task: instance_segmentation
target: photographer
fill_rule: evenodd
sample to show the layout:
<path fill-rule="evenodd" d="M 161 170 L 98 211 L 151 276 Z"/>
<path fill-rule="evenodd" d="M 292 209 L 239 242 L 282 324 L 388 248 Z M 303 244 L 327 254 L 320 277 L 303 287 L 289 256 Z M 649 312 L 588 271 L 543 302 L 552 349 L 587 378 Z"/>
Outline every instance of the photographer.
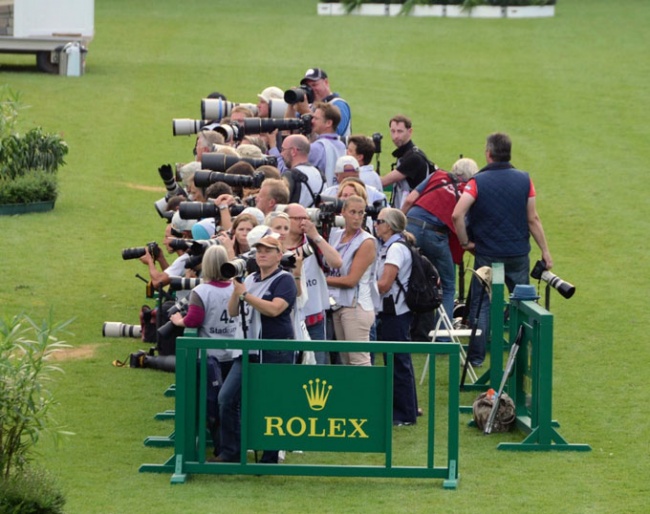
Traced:
<path fill-rule="evenodd" d="M 222 231 L 217 238 L 227 251 L 229 260 L 233 260 L 238 256 L 247 253 L 250 249 L 247 238 L 249 232 L 258 225 L 257 219 L 252 214 L 246 213 L 240 213 L 235 219 L 230 230 L 226 232 Z"/>
<path fill-rule="evenodd" d="M 394 185 L 390 205 L 400 209 L 410 191 L 428 177 L 434 170 L 430 168 L 428 159 L 424 153 L 413 144 L 412 137 L 412 120 L 405 115 L 397 115 L 390 119 L 389 125 L 391 138 L 396 147 L 392 154 L 397 159 L 389 173 L 381 177 L 382 186 Z"/>
<path fill-rule="evenodd" d="M 337 340 L 362 341 L 369 341 L 370 332 L 375 320 L 375 304 L 379 301 L 375 276 L 376 244 L 375 238 L 363 229 L 366 203 L 361 197 L 354 195 L 346 198 L 341 213 L 346 225 L 343 229 L 333 229 L 330 235 L 330 245 L 337 250 L 343 260 L 340 268 L 331 270 L 327 279 L 330 295 L 334 302 L 332 307 L 334 327 Z M 341 357 L 344 364 L 364 366 L 371 366 L 370 352 L 341 352 Z"/>
<path fill-rule="evenodd" d="M 307 70 L 301 82 L 301 86 L 310 88 L 313 93 L 313 103 L 318 102 L 323 102 L 330 103 L 338 108 L 340 115 L 340 119 L 334 127 L 336 134 L 340 136 L 349 136 L 351 132 L 351 112 L 349 104 L 337 93 L 331 92 L 328 76 L 326 72 L 319 68 L 312 68 Z M 303 101 L 288 106 L 285 117 L 293 117 L 297 115 L 308 114 L 310 110 L 306 94 Z"/>
<path fill-rule="evenodd" d="M 179 257 L 170 266 L 160 250 L 156 256 L 152 256 L 148 247 L 145 254 L 140 259 L 148 268 L 152 284 L 156 288 L 168 285 L 170 281 L 170 276 L 178 276 L 182 277 L 186 276 L 186 270 L 185 265 L 189 256 L 184 249 L 175 249 L 170 246 L 171 239 L 179 237 L 190 239 L 192 226 L 195 224 L 195 220 L 185 220 L 181 219 L 179 213 L 175 212 L 171 223 L 166 226 L 163 244 L 170 255 L 175 254 Z M 161 269 L 156 268 L 157 262 Z"/>
<path fill-rule="evenodd" d="M 336 161 L 335 169 L 336 185 L 330 187 L 323 191 L 322 195 L 325 197 L 337 197 L 341 186 L 344 181 L 349 178 L 356 179 L 364 186 L 369 204 L 374 205 L 377 201 L 383 205 L 387 205 L 387 199 L 382 189 L 377 189 L 373 186 L 366 183 L 360 176 L 360 168 L 359 164 L 355 158 L 349 155 L 344 155 Z"/>
<path fill-rule="evenodd" d="M 510 163 L 512 143 L 510 137 L 503 133 L 493 133 L 487 137 L 485 150 L 487 165 L 469 180 L 452 214 L 452 218 L 461 247 L 474 253 L 474 269 L 500 262 L 504 263 L 505 281 L 511 294 L 516 284 L 529 284 L 529 258 L 531 233 L 549 270 L 553 265 L 541 221 L 536 209 L 535 188 L 528 173 L 518 170 Z M 483 331 L 468 350 L 468 358 L 473 367 L 481 365 L 485 357 L 486 350 L 485 346 L 489 317 L 489 298 L 484 298 L 484 303 L 479 308 L 480 294 L 471 293 L 470 316 L 472 320 L 479 311 L 478 327 Z M 474 276 L 471 285 L 471 292 L 480 291 L 481 286 Z"/>
<path fill-rule="evenodd" d="M 412 314 L 405 301 L 406 291 L 409 285 L 412 263 L 411 251 L 404 244 L 411 244 L 413 238 L 406 240 L 411 235 L 406 232 L 406 217 L 400 210 L 392 208 L 383 208 L 374 223 L 376 235 L 382 243 L 378 253 L 378 261 L 376 273 L 380 301 L 378 309 L 377 339 L 381 341 L 410 341 L 410 330 Z M 417 419 L 417 401 L 414 370 L 410 353 L 393 353 L 393 425 L 413 425 Z"/>
<path fill-rule="evenodd" d="M 451 174 L 439 169 L 409 193 L 403 204 L 401 209 L 407 216 L 408 223 L 407 230 L 415 236 L 417 245 L 439 272 L 443 291 L 443 307 L 448 316 L 452 316 L 455 296 L 455 271 L 454 264 L 461 264 L 463 251 L 460 246 L 452 219 L 452 214 L 466 181 L 479 169 L 473 160 L 465 158 L 457 161 L 452 168 Z M 417 322 L 413 334 L 413 339 L 426 341 L 430 340 L 428 334 L 436 324 L 432 313 L 423 313 L 416 316 Z"/>
<path fill-rule="evenodd" d="M 372 162 L 375 152 L 380 153 L 380 148 L 381 134 L 374 134 L 379 137 L 377 148 L 373 139 L 364 135 L 352 135 L 348 140 L 346 154 L 355 158 L 359 165 L 359 177 L 367 186 L 371 186 L 380 191 L 384 191 L 379 173 L 375 171 Z"/>
<path fill-rule="evenodd" d="M 242 320 L 238 327 L 238 339 L 245 335 L 247 339 L 294 339 L 294 331 L 291 316 L 291 311 L 296 301 L 297 291 L 293 276 L 280 268 L 282 248 L 278 239 L 272 236 L 265 236 L 255 243 L 256 261 L 260 271 L 251 274 L 243 282 L 235 281 L 233 291 L 228 304 L 228 315 L 235 317 L 242 313 Z M 217 462 L 239 462 L 240 446 L 239 407 L 241 396 L 241 356 L 233 350 L 234 363 L 219 395 L 219 401 L 222 427 L 221 436 L 221 453 L 215 458 Z M 293 351 L 263 351 L 261 361 L 268 364 L 277 363 L 293 364 Z M 265 451 L 260 462 L 269 463 L 278 463 L 278 451 Z"/>
<path fill-rule="evenodd" d="M 307 291 L 307 300 L 302 310 L 306 327 L 311 339 L 316 340 L 325 340 L 325 312 L 329 307 L 329 296 L 325 273 L 328 267 L 339 268 L 342 264 L 341 256 L 318 232 L 315 225 L 311 220 L 305 208 L 301 204 L 291 203 L 284 209 L 290 220 L 290 229 L 285 241 L 285 246 L 288 250 L 295 251 L 308 243 L 315 251 L 303 259 L 301 278 Z M 317 364 L 327 364 L 326 352 L 315 352 Z"/>
<path fill-rule="evenodd" d="M 289 201 L 290 191 L 285 181 L 276 179 L 266 179 L 263 183 L 258 193 L 255 198 L 255 202 L 256 206 L 265 216 L 274 211 L 277 205 L 286 205 Z"/>
<path fill-rule="evenodd" d="M 173 324 L 179 327 L 198 328 L 198 336 L 220 339 L 231 339 L 235 337 L 237 320 L 228 316 L 228 303 L 233 291 L 233 285 L 231 281 L 223 278 L 220 271 L 223 264 L 229 260 L 225 248 L 218 246 L 211 246 L 205 252 L 202 259 L 202 273 L 203 283 L 191 290 L 187 314 L 183 316 L 179 311 L 169 317 Z M 217 398 L 219 387 L 214 384 L 222 384 L 232 365 L 231 351 L 220 349 L 208 350 L 208 358 L 213 361 L 208 363 L 209 382 L 208 391 L 208 427 L 213 440 L 215 456 L 219 454 L 220 443 L 219 438 L 219 424 Z"/>
<path fill-rule="evenodd" d="M 290 135 L 283 141 L 280 155 L 282 157 L 287 168 L 282 176 L 288 183 L 290 191 L 289 203 L 298 203 L 306 207 L 313 207 L 315 203 L 317 196 L 322 193 L 325 183 L 323 175 L 319 170 L 309 162 L 308 158 L 311 146 L 308 139 L 302 135 Z"/>

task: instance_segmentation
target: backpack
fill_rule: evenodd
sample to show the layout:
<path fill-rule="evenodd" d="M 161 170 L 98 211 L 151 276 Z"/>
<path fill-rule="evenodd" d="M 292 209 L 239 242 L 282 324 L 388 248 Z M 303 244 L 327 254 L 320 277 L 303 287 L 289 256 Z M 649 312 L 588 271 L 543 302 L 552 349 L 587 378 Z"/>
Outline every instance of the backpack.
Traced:
<path fill-rule="evenodd" d="M 439 170 L 438 166 L 434 162 L 430 160 L 424 152 L 417 146 L 413 146 L 411 150 L 414 153 L 420 156 L 424 159 L 427 164 L 428 168 L 427 173 L 425 180 L 433 173 Z"/>
<path fill-rule="evenodd" d="M 282 175 L 287 179 L 290 191 L 289 203 L 300 203 L 300 199 L 302 194 L 302 189 L 303 185 L 307 188 L 312 198 L 312 205 L 309 207 L 316 205 L 318 196 L 322 193 L 325 183 L 325 179 L 320 171 L 322 181 L 320 190 L 316 193 L 312 190 L 308 182 L 309 178 L 305 173 L 297 168 L 293 168 L 286 172 Z"/>
<path fill-rule="evenodd" d="M 514 401 L 504 392 L 498 398 L 499 404 L 494 422 L 490 432 L 508 432 L 514 425 L 516 420 L 515 407 Z M 472 407 L 474 423 L 481 431 L 484 431 L 494 404 L 494 390 L 481 393 L 475 400 Z"/>
<path fill-rule="evenodd" d="M 408 248 L 411 254 L 412 262 L 411 271 L 408 284 L 408 288 L 406 291 L 398 277 L 396 281 L 401 293 L 404 293 L 405 302 L 411 311 L 415 313 L 421 313 L 430 312 L 438 308 L 442 302 L 442 288 L 439 274 L 437 270 L 427 257 L 420 252 L 421 251 L 401 239 L 397 241 Z"/>

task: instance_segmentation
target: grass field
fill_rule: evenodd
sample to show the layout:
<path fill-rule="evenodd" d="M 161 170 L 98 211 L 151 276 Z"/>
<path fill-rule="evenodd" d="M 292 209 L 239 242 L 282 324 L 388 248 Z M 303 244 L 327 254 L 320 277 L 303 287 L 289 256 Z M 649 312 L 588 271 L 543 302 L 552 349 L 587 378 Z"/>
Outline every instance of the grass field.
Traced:
<path fill-rule="evenodd" d="M 622 513 L 647 511 L 650 433 L 643 372 L 650 360 L 647 332 L 650 279 L 647 263 L 650 203 L 644 196 L 648 186 L 650 89 L 650 6 L 643 0 L 563 0 L 550 20 L 501 20 L 317 17 L 315 1 L 289 0 L 280 3 L 249 0 L 234 2 L 96 0 L 95 39 L 90 46 L 85 77 L 75 79 L 37 73 L 31 57 L 0 55 L 0 82 L 20 91 L 31 108 L 23 113 L 23 129 L 38 125 L 64 136 L 71 149 L 60 175 L 61 193 L 54 212 L 1 218 L 0 309 L 5 316 L 23 311 L 38 319 L 52 311 L 58 321 L 76 317 L 69 340 L 77 352 L 62 364 L 66 372 L 59 382 L 57 418 L 76 434 L 58 448 L 44 441 L 39 461 L 59 477 L 71 513 L 178 512 L 523 512 Z M 154 421 L 151 415 L 172 405 L 161 393 L 173 377 L 161 373 L 114 368 L 109 363 L 140 347 L 131 341 L 101 339 L 103 321 L 136 322 L 145 286 L 133 276 L 147 271 L 138 261 L 122 262 L 120 250 L 161 238 L 164 228 L 152 205 L 165 192 L 156 170 L 161 163 L 189 161 L 194 139 L 171 137 L 172 117 L 200 117 L 200 98 L 217 89 L 234 101 L 251 102 L 265 86 L 291 87 L 312 65 L 327 69 L 333 87 L 352 104 L 354 132 L 385 134 L 381 170 L 389 169 L 392 149 L 386 122 L 399 111 L 414 118 L 414 140 L 438 165 L 448 168 L 461 153 L 482 163 L 485 136 L 495 130 L 508 132 L 513 138 L 513 163 L 532 174 L 538 193 L 538 205 L 558 275 L 577 286 L 577 294 L 568 301 L 555 294 L 550 305 L 555 317 L 554 414 L 567 441 L 592 445 L 591 453 L 506 453 L 495 451 L 496 442 L 521 438 L 521 434 L 484 437 L 461 423 L 460 485 L 457 491 L 444 491 L 438 481 L 411 480 L 255 477 L 195 477 L 184 486 L 170 487 L 168 475 L 137 474 L 143 462 L 164 462 L 171 452 L 143 447 L 144 436 L 171 432 L 171 423 Z"/>

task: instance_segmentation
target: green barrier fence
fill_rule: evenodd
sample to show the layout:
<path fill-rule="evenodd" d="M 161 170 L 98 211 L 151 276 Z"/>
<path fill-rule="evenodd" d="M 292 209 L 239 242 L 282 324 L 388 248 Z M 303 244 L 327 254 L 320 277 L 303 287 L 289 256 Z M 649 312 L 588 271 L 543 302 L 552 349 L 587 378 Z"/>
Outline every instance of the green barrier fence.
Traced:
<path fill-rule="evenodd" d="M 521 443 L 501 443 L 496 447 L 501 450 L 536 451 L 561 450 L 582 451 L 590 451 L 591 447 L 586 444 L 569 444 L 555 429 L 560 425 L 552 419 L 553 365 L 553 315 L 535 302 L 531 301 L 521 301 L 512 299 L 509 308 L 509 324 L 510 340 L 514 340 L 519 327 L 524 326 L 524 336 L 517 354 L 514 371 L 507 382 L 507 391 L 515 403 L 517 427 L 528 435 Z"/>
<path fill-rule="evenodd" d="M 552 419 L 553 361 L 553 315 L 534 301 L 505 300 L 506 291 L 504 267 L 502 263 L 493 263 L 492 268 L 491 301 L 488 342 L 490 351 L 490 365 L 484 374 L 474 383 L 464 385 L 463 390 L 485 391 L 490 388 L 498 390 L 504 374 L 504 361 L 510 348 L 510 341 L 514 341 L 520 324 L 524 326 L 524 340 L 518 353 L 513 372 L 507 382 L 506 391 L 515 401 L 517 418 L 517 427 L 528 435 L 522 443 L 500 443 L 497 448 L 501 450 L 536 451 L 558 450 L 589 451 L 591 447 L 585 444 L 568 444 L 555 429 L 560 425 Z M 472 413 L 472 406 L 460 406 L 460 412 Z"/>
<path fill-rule="evenodd" d="M 375 352 L 388 354 L 387 365 L 366 367 L 330 365 L 300 365 L 260 364 L 249 362 L 247 349 L 302 351 L 306 342 L 269 340 L 221 340 L 186 336 L 177 340 L 174 426 L 175 430 L 168 438 L 149 437 L 144 443 L 153 446 L 174 445 L 174 455 L 163 464 L 143 464 L 139 471 L 172 473 L 171 483 L 184 483 L 190 474 L 223 474 L 441 478 L 445 489 L 456 489 L 458 480 L 459 430 L 459 380 L 460 358 L 458 344 L 443 343 L 309 341 L 307 349 L 317 351 Z M 241 454 L 239 463 L 209 463 L 206 458 L 209 443 L 206 428 L 207 349 L 218 348 L 242 348 Z M 422 353 L 430 356 L 427 414 L 421 422 L 426 421 L 426 466 L 394 465 L 392 410 L 393 386 L 393 353 Z M 262 464 L 247 462 L 247 448 L 263 448 L 267 450 L 297 450 L 313 452 L 358 452 L 383 454 L 383 465 Z M 436 356 L 448 366 L 448 384 L 444 388 L 444 406 L 437 411 L 436 398 Z M 446 431 L 436 437 L 436 432 L 446 421 Z"/>

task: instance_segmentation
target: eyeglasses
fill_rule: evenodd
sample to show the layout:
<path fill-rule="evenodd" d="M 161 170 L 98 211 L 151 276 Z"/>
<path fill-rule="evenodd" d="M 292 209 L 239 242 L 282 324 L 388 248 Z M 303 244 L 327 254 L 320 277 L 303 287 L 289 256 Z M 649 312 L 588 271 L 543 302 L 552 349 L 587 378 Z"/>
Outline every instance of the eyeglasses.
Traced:
<path fill-rule="evenodd" d="M 302 221 L 306 221 L 310 219 L 309 217 L 293 216 L 289 216 L 289 219 L 292 220 Z"/>
<path fill-rule="evenodd" d="M 378 219 L 374 220 L 374 222 L 375 225 L 379 225 L 387 223 L 387 221 L 383 219 Z"/>
<path fill-rule="evenodd" d="M 282 152 L 293 149 L 295 147 L 282 147 L 281 149 L 281 153 Z"/>

